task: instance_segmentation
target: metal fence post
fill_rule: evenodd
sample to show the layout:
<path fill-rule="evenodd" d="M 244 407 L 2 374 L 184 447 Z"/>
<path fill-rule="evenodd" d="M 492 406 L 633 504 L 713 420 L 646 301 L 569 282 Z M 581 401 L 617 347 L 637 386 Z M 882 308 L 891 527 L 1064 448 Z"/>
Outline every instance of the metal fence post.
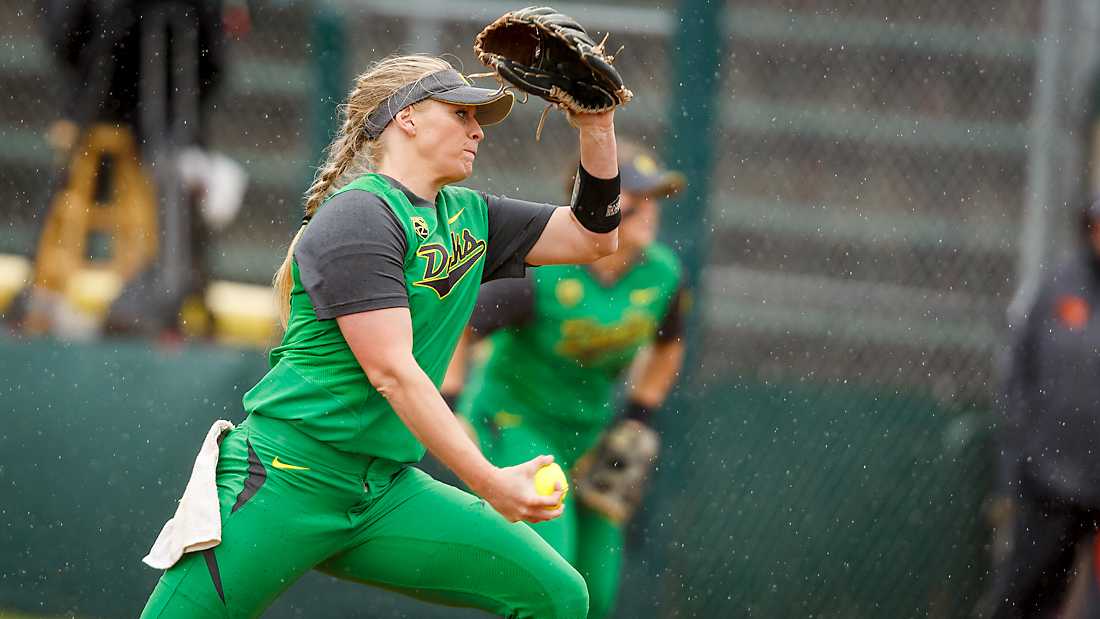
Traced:
<path fill-rule="evenodd" d="M 1088 100 L 1097 62 L 1098 49 L 1096 38 L 1100 23 L 1100 11 L 1091 0 L 1047 0 L 1043 8 L 1043 27 L 1038 46 L 1038 68 L 1035 74 L 1035 102 L 1030 121 L 1030 145 L 1028 163 L 1027 196 L 1021 220 L 1020 250 L 1017 267 L 1017 288 L 1008 312 L 1010 322 L 1020 321 L 1032 302 L 1044 273 L 1061 259 L 1060 251 L 1076 242 L 1072 229 L 1075 208 L 1087 195 L 1089 155 L 1084 149 L 1092 138 L 1081 134 L 1092 129 L 1084 127 L 1084 110 L 1092 105 Z"/>
<path fill-rule="evenodd" d="M 312 68 L 313 93 L 309 104 L 311 112 L 311 157 L 315 157 L 319 166 L 323 161 L 323 153 L 337 129 L 338 116 L 336 107 L 341 104 L 346 93 L 347 57 L 344 12 L 332 2 L 322 0 L 317 3 L 312 22 L 311 35 L 313 49 Z M 304 185 L 308 186 L 313 174 Z"/>
<path fill-rule="evenodd" d="M 675 519 L 668 507 L 676 504 L 674 497 L 683 487 L 675 478 L 676 462 L 687 443 L 682 430 L 690 425 L 682 417 L 696 412 L 700 401 L 690 385 L 696 382 L 702 327 L 702 274 L 710 228 L 707 219 L 719 105 L 718 86 L 726 42 L 722 32 L 725 4 L 716 0 L 682 0 L 677 7 L 674 40 L 670 53 L 674 79 L 667 94 L 669 103 L 663 154 L 667 165 L 684 173 L 688 181 L 684 191 L 663 209 L 661 237 L 681 256 L 684 268 L 684 283 L 693 293 L 695 299 L 685 333 L 686 353 L 680 378 L 657 418 L 657 425 L 666 439 L 666 452 L 653 484 L 664 490 L 662 507 L 645 509 L 630 525 L 629 538 L 654 538 L 634 565 L 635 572 L 626 574 L 626 586 L 645 587 L 649 594 L 620 599 L 620 616 L 671 616 L 675 614 L 675 602 L 682 594 L 682 576 L 669 568 L 671 549 L 677 542 Z"/>
<path fill-rule="evenodd" d="M 682 0 L 677 9 L 677 27 L 672 53 L 674 72 L 678 79 L 668 94 L 669 101 L 667 131 L 664 149 L 668 165 L 683 172 L 689 180 L 684 190 L 662 213 L 662 237 L 680 254 L 685 270 L 685 282 L 698 300 L 702 298 L 701 273 L 705 259 L 708 231 L 706 220 L 719 105 L 718 94 L 722 58 L 725 42 L 722 33 L 724 3 L 710 0 Z M 696 344 L 702 312 L 692 311 L 693 319 L 689 328 L 688 357 L 681 383 L 686 382 L 698 353 Z"/>

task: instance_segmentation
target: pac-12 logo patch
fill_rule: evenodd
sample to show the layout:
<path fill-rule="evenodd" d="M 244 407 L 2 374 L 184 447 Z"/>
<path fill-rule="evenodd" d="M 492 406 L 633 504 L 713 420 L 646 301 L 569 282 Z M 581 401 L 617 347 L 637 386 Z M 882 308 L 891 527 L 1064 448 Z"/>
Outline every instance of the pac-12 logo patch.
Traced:
<path fill-rule="evenodd" d="M 578 304 L 583 297 L 584 291 L 583 286 L 579 280 L 570 278 L 561 280 L 557 285 L 555 289 L 555 295 L 558 301 L 563 307 L 570 308 Z"/>
<path fill-rule="evenodd" d="M 423 217 L 417 216 L 413 216 L 411 219 L 414 231 L 420 238 L 425 239 L 429 234 L 429 230 L 427 222 Z"/>

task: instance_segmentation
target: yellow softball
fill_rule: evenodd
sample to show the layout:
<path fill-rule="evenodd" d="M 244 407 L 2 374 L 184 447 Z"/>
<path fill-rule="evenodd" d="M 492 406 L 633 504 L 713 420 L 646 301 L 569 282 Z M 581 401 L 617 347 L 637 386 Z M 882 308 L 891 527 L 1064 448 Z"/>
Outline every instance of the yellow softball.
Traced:
<path fill-rule="evenodd" d="M 562 491 L 562 503 L 568 492 L 569 486 L 566 476 L 560 466 L 556 463 L 552 463 L 541 467 L 536 472 L 534 478 L 535 489 L 538 494 L 544 496 L 548 496 L 554 493 L 556 484 L 560 484 Z M 558 505 L 547 507 L 547 509 L 558 509 L 562 504 L 560 501 Z"/>

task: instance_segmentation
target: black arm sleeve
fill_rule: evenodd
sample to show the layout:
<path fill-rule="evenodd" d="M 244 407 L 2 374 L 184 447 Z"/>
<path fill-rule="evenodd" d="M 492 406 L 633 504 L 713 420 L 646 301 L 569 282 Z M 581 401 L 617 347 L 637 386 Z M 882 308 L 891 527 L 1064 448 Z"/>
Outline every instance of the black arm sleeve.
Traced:
<path fill-rule="evenodd" d="M 525 201 L 485 194 L 482 194 L 488 204 L 488 229 L 487 254 L 482 281 L 487 282 L 500 278 L 521 277 L 525 274 L 525 258 L 542 233 L 556 207 L 552 205 Z"/>
<path fill-rule="evenodd" d="M 682 338 L 684 330 L 684 315 L 690 302 L 690 294 L 681 283 L 670 303 L 669 308 L 656 334 L 656 342 L 665 343 Z"/>
<path fill-rule="evenodd" d="M 504 279 L 483 285 L 480 290 L 474 311 L 469 322 L 471 328 L 476 335 L 484 337 L 499 329 L 523 325 L 534 316 L 534 282 L 529 274 L 526 278 L 514 278 Z"/>
<path fill-rule="evenodd" d="M 588 230 L 597 233 L 607 233 L 618 227 L 621 221 L 621 215 L 619 206 L 620 196 L 620 177 L 618 173 L 613 179 L 600 179 L 591 175 L 582 165 L 578 166 L 571 203 L 572 210 L 578 221 Z"/>
<path fill-rule="evenodd" d="M 367 191 L 352 190 L 337 195 L 317 211 L 300 238 L 294 252 L 302 283 L 312 302 L 318 319 L 328 319 L 364 311 L 395 307 L 408 307 L 403 265 L 407 242 L 402 226 L 380 197 Z"/>

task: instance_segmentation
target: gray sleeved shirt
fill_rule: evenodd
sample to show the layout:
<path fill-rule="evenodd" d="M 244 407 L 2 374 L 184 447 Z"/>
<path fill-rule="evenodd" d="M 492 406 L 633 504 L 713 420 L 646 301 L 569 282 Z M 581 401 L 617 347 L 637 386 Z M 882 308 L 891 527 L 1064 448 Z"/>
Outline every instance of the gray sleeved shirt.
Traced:
<path fill-rule="evenodd" d="M 312 218 L 295 247 L 294 256 L 302 283 L 314 306 L 318 319 L 332 319 L 339 316 L 377 309 L 408 306 L 403 264 L 407 246 L 403 230 L 396 217 L 379 196 L 368 191 L 350 190 L 333 197 Z M 506 277 L 522 277 L 525 273 L 525 258 L 543 231 L 555 206 L 483 194 L 488 206 L 488 235 L 483 282 Z M 417 207 L 434 208 L 432 204 L 390 179 Z"/>

